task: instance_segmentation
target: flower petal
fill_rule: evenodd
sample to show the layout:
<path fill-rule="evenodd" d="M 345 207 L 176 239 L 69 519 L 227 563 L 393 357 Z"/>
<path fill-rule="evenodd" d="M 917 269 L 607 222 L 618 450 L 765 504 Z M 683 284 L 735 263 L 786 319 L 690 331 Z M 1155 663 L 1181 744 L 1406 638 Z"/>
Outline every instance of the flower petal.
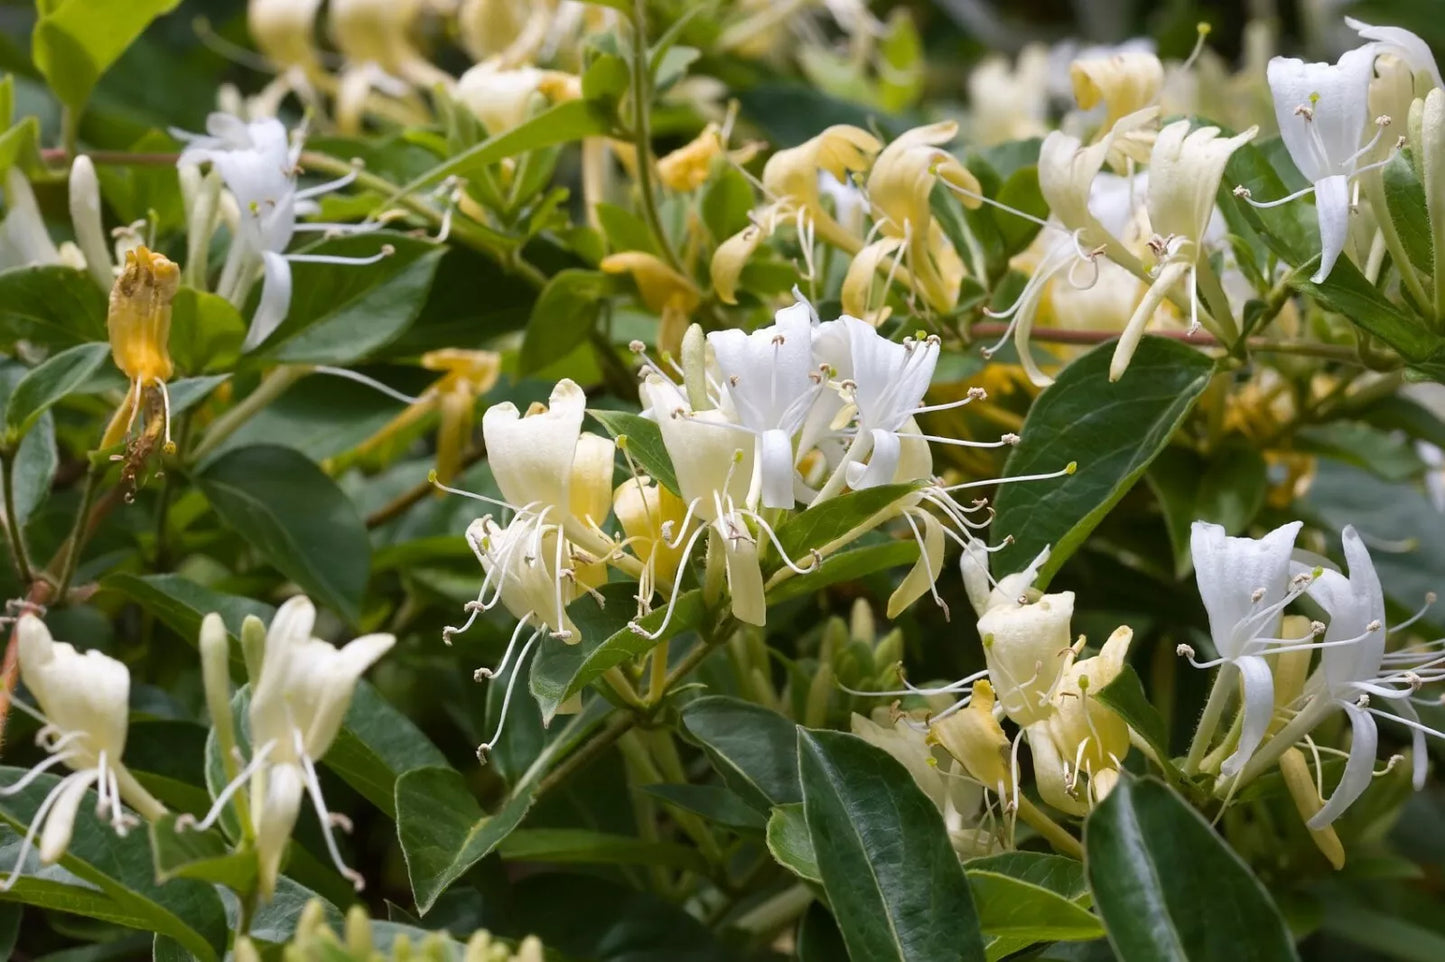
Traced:
<path fill-rule="evenodd" d="M 1367 710 L 1351 703 L 1342 703 L 1352 724 L 1352 738 L 1350 750 L 1342 776 L 1333 793 L 1322 808 L 1306 823 L 1310 829 L 1320 829 L 1330 824 L 1369 787 L 1372 779 L 1378 738 L 1376 722 Z"/>
<path fill-rule="evenodd" d="M 1337 174 L 1323 179 L 1315 183 L 1315 197 L 1321 245 L 1321 260 L 1319 268 L 1311 278 L 1312 283 L 1322 283 L 1330 274 L 1347 241 L 1349 224 L 1350 203 L 1348 178 L 1343 174 Z"/>
<path fill-rule="evenodd" d="M 1221 775 L 1231 778 L 1239 772 L 1258 748 L 1268 730 L 1274 712 L 1274 691 L 1273 678 L 1269 664 L 1263 657 L 1252 655 L 1236 659 L 1233 664 L 1241 673 L 1243 697 L 1241 733 L 1236 749 L 1221 765 Z"/>

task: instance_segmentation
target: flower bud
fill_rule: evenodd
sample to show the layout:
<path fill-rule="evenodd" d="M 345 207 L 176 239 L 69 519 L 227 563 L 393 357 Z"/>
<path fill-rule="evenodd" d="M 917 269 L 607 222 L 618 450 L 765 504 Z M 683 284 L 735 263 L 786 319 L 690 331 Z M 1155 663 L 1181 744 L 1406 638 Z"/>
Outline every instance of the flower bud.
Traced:
<path fill-rule="evenodd" d="M 1323 805 L 1305 757 L 1298 748 L 1290 748 L 1280 758 L 1279 767 L 1287 788 L 1302 820 L 1307 823 L 1319 812 Z M 1343 868 L 1345 861 L 1345 853 L 1342 845 L 1332 826 L 1327 825 L 1322 828 L 1309 830 L 1312 840 L 1336 870 Z"/>
<path fill-rule="evenodd" d="M 351 906 L 346 915 L 344 931 L 347 950 L 355 959 L 362 960 L 369 958 L 373 949 L 373 933 L 369 914 L 364 906 L 357 904 Z"/>
<path fill-rule="evenodd" d="M 1435 307 L 1437 316 L 1445 304 L 1445 289 L 1440 282 L 1445 276 L 1445 90 L 1437 87 L 1431 90 L 1425 98 L 1423 108 L 1420 112 L 1419 140 L 1422 166 L 1421 179 L 1424 186 L 1434 248 L 1433 255 L 1433 276 L 1436 282 Z M 1413 107 L 1411 113 L 1412 125 L 1416 114 Z"/>
<path fill-rule="evenodd" d="M 228 757 L 235 744 L 234 722 L 230 706 L 229 641 L 225 626 L 219 613 L 211 612 L 202 621 L 199 644 L 205 699 L 222 757 Z"/>
<path fill-rule="evenodd" d="M 254 685 L 260 677 L 264 658 L 267 630 L 265 623 L 256 615 L 247 615 L 242 623 L 240 638 L 243 657 L 246 666 L 248 679 Z"/>
<path fill-rule="evenodd" d="M 69 208 L 77 242 L 85 258 L 87 271 L 103 290 L 109 290 L 114 282 L 111 260 L 103 229 L 101 213 L 101 200 L 98 181 L 93 163 L 87 155 L 81 154 L 74 159 L 70 172 L 68 198 Z"/>

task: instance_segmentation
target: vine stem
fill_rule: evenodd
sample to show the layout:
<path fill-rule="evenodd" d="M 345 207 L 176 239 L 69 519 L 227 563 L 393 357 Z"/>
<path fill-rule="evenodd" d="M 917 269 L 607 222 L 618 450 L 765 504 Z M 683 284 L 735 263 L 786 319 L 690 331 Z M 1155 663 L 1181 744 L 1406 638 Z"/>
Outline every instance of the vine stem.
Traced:
<path fill-rule="evenodd" d="M 265 375 L 254 391 L 210 425 L 209 429 L 191 453 L 189 460 L 192 464 L 198 463 L 253 416 L 276 399 L 310 371 L 305 365 L 280 365 Z"/>
<path fill-rule="evenodd" d="M 650 69 L 651 58 L 647 47 L 645 9 L 642 0 L 636 0 L 631 15 L 633 29 L 632 84 L 633 110 L 632 137 L 637 156 L 637 182 L 641 208 L 651 233 L 669 266 L 684 277 L 687 273 L 664 230 L 656 205 L 653 184 L 653 160 L 651 148 L 650 115 L 651 98 Z"/>
<path fill-rule="evenodd" d="M 4 527 L 9 540 L 12 556 L 22 585 L 29 585 L 33 577 L 30 561 L 18 517 L 14 492 L 14 470 L 16 457 L 14 453 L 0 451 L 0 485 L 3 485 L 4 511 Z"/>

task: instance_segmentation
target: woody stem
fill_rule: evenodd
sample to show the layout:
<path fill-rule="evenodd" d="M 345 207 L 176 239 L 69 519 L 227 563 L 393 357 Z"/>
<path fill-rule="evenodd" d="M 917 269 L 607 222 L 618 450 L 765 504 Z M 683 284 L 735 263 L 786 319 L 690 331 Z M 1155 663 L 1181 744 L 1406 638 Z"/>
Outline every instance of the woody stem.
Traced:
<path fill-rule="evenodd" d="M 0 451 L 0 485 L 3 485 L 4 509 L 4 528 L 9 541 L 12 556 L 22 585 L 29 585 L 32 579 L 32 570 L 17 510 L 14 491 L 15 471 L 15 456 L 13 452 Z"/>

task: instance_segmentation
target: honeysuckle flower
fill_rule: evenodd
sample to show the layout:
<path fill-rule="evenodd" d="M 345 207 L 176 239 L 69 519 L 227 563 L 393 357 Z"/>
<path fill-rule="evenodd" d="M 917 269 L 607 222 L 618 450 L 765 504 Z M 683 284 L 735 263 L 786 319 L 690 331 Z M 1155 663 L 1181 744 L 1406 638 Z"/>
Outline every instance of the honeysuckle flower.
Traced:
<path fill-rule="evenodd" d="M 721 126 L 710 121 L 693 140 L 657 159 L 656 164 L 659 181 L 668 189 L 683 193 L 695 190 L 708 180 L 715 160 L 724 156 L 733 164 L 745 164 L 756 155 L 760 145 L 749 144 L 734 150 L 728 151 Z"/>
<path fill-rule="evenodd" d="M 1070 64 L 1069 75 L 1075 99 L 1081 109 L 1091 110 L 1102 103 L 1107 111 L 1104 126 L 1109 129 L 1121 118 L 1150 106 L 1158 99 L 1164 79 L 1164 65 L 1151 50 L 1119 50 L 1106 55 L 1081 57 Z"/>
<path fill-rule="evenodd" d="M 162 429 L 166 447 L 170 449 L 169 400 L 166 384 L 174 370 L 168 350 L 173 300 L 179 288 L 179 267 L 166 257 L 141 246 L 127 253 L 125 263 L 110 292 L 107 325 L 113 360 L 130 381 L 124 402 L 113 417 L 102 441 L 102 448 L 114 446 L 127 436 L 143 406 L 147 391 L 154 391 L 160 400 Z"/>
<path fill-rule="evenodd" d="M 762 179 L 767 195 L 778 200 L 785 200 L 791 209 L 801 211 L 818 237 L 850 253 L 856 253 L 863 246 L 861 238 L 845 230 L 822 203 L 818 185 L 818 170 L 826 171 L 840 181 L 847 182 L 850 174 L 866 170 L 882 146 L 876 138 L 862 129 L 847 125 L 832 125 L 801 145 L 776 152 L 765 164 Z"/>
<path fill-rule="evenodd" d="M 362 636 L 340 648 L 312 636 L 317 611 L 306 596 L 294 596 L 277 610 L 266 636 L 259 676 L 255 679 L 248 714 L 252 759 L 199 826 L 204 828 L 214 821 L 232 792 L 248 779 L 250 783 L 250 808 L 256 833 L 262 895 L 267 898 L 273 894 L 285 848 L 295 823 L 303 792 L 309 796 L 318 815 L 329 853 L 338 871 L 361 889 L 362 877 L 344 865 L 332 835 L 333 818 L 326 807 L 315 764 L 325 755 L 338 734 L 360 676 L 394 645 L 394 636 L 385 633 Z"/>
<path fill-rule="evenodd" d="M 1072 642 L 1070 625 L 1074 607 L 1074 593 L 1067 591 L 1042 596 L 1035 601 L 1025 601 L 1027 594 L 1021 593 L 1009 602 L 992 606 L 979 617 L 978 625 L 990 681 L 998 695 L 1000 710 L 1023 729 L 1047 719 L 1054 711 L 1049 699 L 1065 666 Z"/>
<path fill-rule="evenodd" d="M 1406 63 L 1413 72 L 1427 74 L 1435 87 L 1445 87 L 1438 64 L 1428 44 L 1414 32 L 1401 27 L 1371 25 L 1348 16 L 1343 19 L 1348 27 L 1356 31 L 1363 40 L 1372 41 L 1364 47 L 1375 55 L 1388 54 L 1398 57 Z"/>
<path fill-rule="evenodd" d="M 793 436 L 799 432 L 825 382 L 813 360 L 811 307 L 803 302 L 778 311 L 774 324 L 749 333 L 734 329 L 713 332 L 706 337 L 715 357 L 723 393 L 734 409 L 739 425 L 756 436 L 755 470 L 762 506 L 769 508 L 792 508 L 795 502 Z"/>
<path fill-rule="evenodd" d="M 701 302 L 701 293 L 691 279 L 681 274 L 654 255 L 638 251 L 628 251 L 608 255 L 598 265 L 604 273 L 630 275 L 637 287 L 640 298 L 649 310 L 659 315 L 659 327 L 656 342 L 658 349 L 668 353 L 675 353 L 680 349 L 682 336 L 693 312 Z"/>
<path fill-rule="evenodd" d="M 13 784 L 0 790 L 0 796 L 18 793 L 56 764 L 63 764 L 73 772 L 60 780 L 40 803 L 24 837 L 14 869 L 0 884 L 0 891 L 13 887 L 39 832 L 39 854 L 42 864 L 52 864 L 63 855 L 72 837 L 75 818 L 88 789 L 94 784 L 97 792 L 97 813 L 106 816 L 113 829 L 123 834 L 136 822 L 121 806 L 124 801 L 148 821 L 166 813 L 165 807 L 140 785 L 122 762 L 128 726 L 130 675 L 124 664 L 98 651 L 78 652 L 70 643 L 55 641 L 46 626 L 35 614 L 24 613 L 15 625 L 20 675 L 39 707 L 38 718 L 43 724 L 35 740 L 49 755 Z"/>
<path fill-rule="evenodd" d="M 967 83 L 970 111 L 969 142 L 987 146 L 1043 135 L 1046 131 L 1049 101 L 1049 51 L 1042 44 L 1029 44 L 1021 50 L 1012 66 L 1004 56 L 988 55 L 969 72 Z"/>
<path fill-rule="evenodd" d="M 482 124 L 490 136 L 499 135 L 524 123 L 541 103 L 557 103 L 580 97 L 579 78 L 564 72 L 525 66 L 508 69 L 489 61 L 473 66 L 458 79 L 454 94 L 456 99 L 470 110 Z"/>
<path fill-rule="evenodd" d="M 727 304 L 737 304 L 736 294 L 741 272 L 770 231 L 754 223 L 723 241 L 715 250 L 710 265 L 710 273 L 715 293 L 720 301 Z"/>
<path fill-rule="evenodd" d="M 67 261 L 51 239 L 42 217 L 32 188 L 23 173 L 14 165 L 4 172 L 6 215 L 0 223 L 0 266 L 7 268 L 26 266 L 41 266 L 65 263 L 78 268 L 84 267 L 83 257 L 72 255 Z"/>
<path fill-rule="evenodd" d="M 409 34 L 422 9 L 422 0 L 331 0 L 328 6 L 328 21 L 331 38 L 346 61 L 338 82 L 336 117 L 338 126 L 345 134 L 359 133 L 363 104 L 373 88 L 396 98 L 408 96 L 411 84 L 429 90 L 434 87 L 450 88 L 455 82 L 451 76 L 432 64 L 410 43 Z"/>
<path fill-rule="evenodd" d="M 678 496 L 646 476 L 637 476 L 621 483 L 613 494 L 613 510 L 634 554 L 643 565 L 638 592 L 640 606 L 646 607 L 660 586 L 664 589 L 673 584 L 680 565 L 684 559 L 681 548 L 686 534 L 687 506 Z"/>
<path fill-rule="evenodd" d="M 94 165 L 89 156 L 81 153 L 72 162 L 69 180 L 68 203 L 77 244 L 84 256 L 87 271 L 103 290 L 109 291 L 114 281 L 114 271 L 102 223 L 100 189 Z"/>
<path fill-rule="evenodd" d="M 1310 579 L 1308 574 L 1291 580 L 1290 559 L 1301 522 L 1285 524 L 1260 539 L 1227 536 L 1224 527 L 1196 520 L 1191 530 L 1191 552 L 1199 592 L 1208 617 L 1210 633 L 1219 658 L 1195 666 L 1221 668 L 1200 726 L 1202 731 L 1214 727 L 1237 678 L 1243 701 L 1243 716 L 1236 750 L 1221 763 L 1221 775 L 1230 779 L 1241 771 L 1266 735 L 1274 710 L 1274 684 L 1270 665 L 1265 656 L 1279 639 L 1282 610 L 1299 595 Z M 1207 744 L 1198 739 L 1189 756 L 1195 765 Z"/>
<path fill-rule="evenodd" d="M 1038 747 L 1045 737 L 1052 743 L 1061 762 L 1062 781 L 1044 776 L 1038 778 L 1041 794 L 1050 805 L 1073 814 L 1082 814 L 1103 799 L 1117 782 L 1118 771 L 1131 746 L 1128 725 L 1120 716 L 1093 696 L 1117 677 L 1122 670 L 1132 638 L 1132 630 L 1123 625 L 1112 633 L 1097 655 L 1070 663 L 1060 674 L 1050 696 L 1052 711 L 1041 727 L 1030 730 L 1030 748 L 1035 750 L 1038 771 Z M 1087 786 L 1081 788 L 1081 778 L 1087 778 Z"/>
<path fill-rule="evenodd" d="M 253 99 L 253 116 L 275 116 L 287 93 L 295 92 L 308 107 L 316 104 L 318 87 L 330 85 L 315 38 L 315 24 L 322 0 L 249 0 L 247 8 L 247 27 L 257 48 L 276 70 L 278 75 Z"/>
<path fill-rule="evenodd" d="M 178 159 L 178 166 L 209 163 L 220 172 L 238 207 L 238 223 L 216 292 L 242 307 L 259 271 L 263 274 L 263 289 L 242 350 L 251 350 L 260 345 L 282 323 L 289 309 L 292 288 L 290 264 L 298 261 L 369 265 L 391 253 L 387 246 L 374 256 L 361 258 L 285 253 L 295 233 L 303 231 L 347 232 L 369 230 L 372 226 L 323 223 L 298 223 L 297 217 L 319 209 L 313 198 L 350 183 L 354 175 L 299 190 L 296 182 L 301 138 L 291 142 L 283 125 L 273 118 L 247 122 L 226 113 L 211 113 L 207 119 L 207 136 L 172 131 L 179 138 L 189 142 Z"/>
<path fill-rule="evenodd" d="M 1267 75 L 1282 139 L 1297 168 L 1312 183 L 1310 187 L 1275 201 L 1255 202 L 1243 191 L 1236 192 L 1256 206 L 1272 206 L 1314 192 L 1322 248 L 1320 265 L 1311 280 L 1318 284 L 1329 276 L 1347 240 L 1351 204 L 1350 181 L 1358 174 L 1357 161 L 1375 145 L 1360 145 L 1368 116 L 1368 89 L 1373 74 L 1374 52 L 1368 47 L 1347 51 L 1336 64 L 1304 62 L 1293 58 L 1274 57 L 1268 64 Z"/>
<path fill-rule="evenodd" d="M 1016 762 L 1012 755 L 1010 741 L 996 718 L 994 691 L 988 680 L 973 681 L 970 698 L 961 710 L 940 714 L 930 725 L 930 735 L 975 779 L 1001 799 L 1009 800 L 1015 797 L 1017 782 Z"/>
<path fill-rule="evenodd" d="M 874 162 L 867 181 L 867 193 L 877 228 L 884 238 L 880 243 L 899 240 L 914 289 L 936 310 L 947 311 L 955 307 L 964 270 L 962 260 L 932 216 L 930 197 L 935 183 L 942 181 L 957 193 L 965 207 L 978 208 L 982 189 L 973 174 L 939 145 L 949 142 L 957 135 L 957 123 L 947 121 L 907 131 L 885 147 Z M 865 267 L 876 272 L 879 261 L 864 259 Z"/>
<path fill-rule="evenodd" d="M 1148 210 L 1159 256 L 1155 277 L 1121 335 L 1110 368 L 1110 380 L 1122 377 L 1151 317 L 1175 285 L 1189 277 L 1191 329 L 1198 325 L 1197 272 L 1202 262 L 1207 270 L 1204 241 L 1215 211 L 1216 196 L 1225 165 L 1235 150 L 1258 133 L 1254 127 L 1230 138 L 1220 137 L 1218 127 L 1202 127 L 1191 131 L 1190 121 L 1178 121 L 1160 130 L 1150 156 Z"/>

